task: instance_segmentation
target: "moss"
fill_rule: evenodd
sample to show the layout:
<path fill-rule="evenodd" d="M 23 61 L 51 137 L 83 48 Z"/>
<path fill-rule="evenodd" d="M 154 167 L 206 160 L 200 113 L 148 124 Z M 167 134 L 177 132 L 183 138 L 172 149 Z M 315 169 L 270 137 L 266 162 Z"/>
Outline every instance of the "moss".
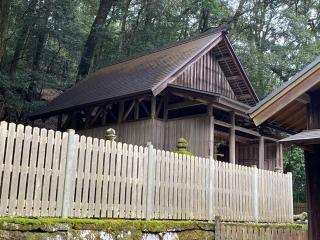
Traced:
<path fill-rule="evenodd" d="M 199 230 L 194 230 L 192 231 L 185 231 L 178 233 L 179 240 L 191 240 L 189 239 L 195 240 L 214 239 L 214 232 L 203 231 Z"/>
<path fill-rule="evenodd" d="M 266 227 L 277 229 L 285 229 L 302 230 L 307 230 L 307 225 L 305 224 L 264 224 L 246 223 L 224 223 L 224 225 L 234 226 L 235 225 L 239 225 L 247 227 L 256 228 L 268 228 Z"/>
<path fill-rule="evenodd" d="M 126 234 L 129 232 L 133 239 L 141 239 L 143 233 L 159 233 L 169 231 L 182 231 L 200 229 L 208 231 L 214 231 L 214 224 L 196 221 L 164 221 L 126 220 L 95 219 L 73 219 L 51 218 L 40 218 L 36 219 L 24 218 L 17 218 L 5 217 L 0 219 L 0 228 L 7 230 L 17 230 L 24 231 L 37 230 L 54 232 L 59 230 L 61 231 L 71 229 L 68 231 L 79 231 L 83 230 L 104 231 L 112 234 L 113 235 Z M 64 223 L 67 226 L 59 226 Z"/>
<path fill-rule="evenodd" d="M 177 150 L 176 153 L 189 156 L 193 156 L 192 152 L 191 152 L 187 150 Z"/>

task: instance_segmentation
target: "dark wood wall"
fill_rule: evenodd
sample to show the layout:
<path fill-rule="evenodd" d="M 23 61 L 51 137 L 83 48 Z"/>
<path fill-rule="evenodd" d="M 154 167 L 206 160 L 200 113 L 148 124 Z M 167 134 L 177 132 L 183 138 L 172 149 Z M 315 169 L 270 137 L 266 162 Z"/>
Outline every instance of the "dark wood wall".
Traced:
<path fill-rule="evenodd" d="M 241 165 L 251 166 L 253 165 L 257 165 L 258 167 L 259 153 L 259 148 L 258 144 L 238 144 L 237 147 L 237 152 L 238 154 L 237 159 L 237 163 Z M 276 143 L 265 143 L 264 169 L 267 170 L 274 171 L 276 167 L 276 153 L 277 149 L 276 147 Z"/>
<path fill-rule="evenodd" d="M 127 122 L 119 124 L 112 124 L 107 126 L 87 129 L 77 131 L 78 134 L 88 136 L 99 138 L 105 138 L 105 132 L 107 128 L 114 128 L 116 131 L 117 139 L 115 140 L 125 143 L 145 146 L 148 141 L 152 142 L 155 148 L 171 151 L 176 151 L 177 138 L 183 137 L 188 140 L 191 152 L 196 156 L 206 157 L 209 152 L 209 138 L 210 132 L 207 130 L 210 129 L 210 121 L 208 116 L 198 116 L 196 117 L 192 117 L 180 119 L 172 119 L 165 121 L 158 119 L 151 119 Z"/>
<path fill-rule="evenodd" d="M 181 86 L 193 88 L 210 92 L 218 93 L 227 97 L 234 99 L 236 99 L 235 95 L 226 78 L 221 68 L 220 67 L 218 62 L 213 55 L 212 51 L 211 51 L 205 55 L 192 65 L 185 70 L 172 84 L 180 85 Z"/>

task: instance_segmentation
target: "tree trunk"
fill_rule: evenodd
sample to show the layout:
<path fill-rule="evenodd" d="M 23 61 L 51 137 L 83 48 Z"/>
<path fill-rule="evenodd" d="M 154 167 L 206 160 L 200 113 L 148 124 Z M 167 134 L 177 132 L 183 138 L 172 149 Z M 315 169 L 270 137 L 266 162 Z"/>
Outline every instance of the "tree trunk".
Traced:
<path fill-rule="evenodd" d="M 21 53 L 23 49 L 24 45 L 28 35 L 29 29 L 29 25 L 27 25 L 25 24 L 22 28 L 19 34 L 16 42 L 14 54 L 12 59 L 9 72 L 11 76 L 14 76 L 20 59 Z"/>
<path fill-rule="evenodd" d="M 83 50 L 79 66 L 78 67 L 78 73 L 77 82 L 79 81 L 87 75 L 89 71 L 94 54 L 95 49 L 98 41 L 99 39 L 99 34 L 105 23 L 109 12 L 112 6 L 117 0 L 101 0 L 97 14 L 91 28 L 91 30 L 88 37 Z"/>
<path fill-rule="evenodd" d="M 26 9 L 27 15 L 26 19 L 23 19 L 23 22 L 18 34 L 16 42 L 14 54 L 12 59 L 10 67 L 9 72 L 12 77 L 14 76 L 18 65 L 24 45 L 28 36 L 29 29 L 33 26 L 33 23 L 36 6 L 37 4 L 37 0 L 31 0 L 28 4 L 27 8 Z"/>
<path fill-rule="evenodd" d="M 124 6 L 122 18 L 121 23 L 120 40 L 119 46 L 119 50 L 120 56 L 123 56 L 125 42 L 126 28 L 128 13 L 130 4 L 132 0 L 126 0 L 125 6 Z"/>
<path fill-rule="evenodd" d="M 2 63 L 2 60 L 5 54 L 6 46 L 6 42 L 8 25 L 8 21 L 10 5 L 10 0 L 0 0 L 0 60 Z"/>
<path fill-rule="evenodd" d="M 35 49 L 33 54 L 32 65 L 32 70 L 34 71 L 38 71 L 39 69 L 39 65 L 42 53 L 44 48 L 47 35 L 48 31 L 48 21 L 50 14 L 50 10 L 49 12 L 50 7 L 49 4 L 46 8 L 45 7 L 41 5 L 45 3 L 41 3 L 41 4 L 40 8 L 44 8 L 45 9 L 41 11 L 37 14 L 40 16 L 40 21 L 38 21 L 37 36 L 37 41 Z"/>
<path fill-rule="evenodd" d="M 156 2 L 153 0 L 144 0 L 145 17 L 144 22 L 144 32 L 147 32 L 151 30 L 152 28 L 153 9 L 153 6 Z"/>
<path fill-rule="evenodd" d="M 209 19 L 210 13 L 208 9 L 202 8 L 201 11 L 199 22 L 199 32 L 206 32 L 204 31 L 208 30 L 209 26 Z"/>

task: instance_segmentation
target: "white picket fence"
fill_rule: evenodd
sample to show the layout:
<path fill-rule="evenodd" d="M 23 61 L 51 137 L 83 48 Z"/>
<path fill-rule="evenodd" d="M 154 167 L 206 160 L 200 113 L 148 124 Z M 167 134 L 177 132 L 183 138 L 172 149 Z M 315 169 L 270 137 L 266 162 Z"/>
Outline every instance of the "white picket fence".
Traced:
<path fill-rule="evenodd" d="M 56 131 L 29 127 L 12 123 L 0 122 L 0 216 L 71 217 L 92 218 L 159 219 L 178 219 L 213 220 L 215 216 L 220 216 L 225 221 L 286 222 L 292 222 L 293 216 L 292 181 L 291 173 L 286 174 L 278 173 L 216 161 L 211 159 L 182 155 L 170 152 L 153 149 L 152 144 L 146 147 L 130 145 L 82 136 L 75 134 L 73 130 L 63 133 Z"/>

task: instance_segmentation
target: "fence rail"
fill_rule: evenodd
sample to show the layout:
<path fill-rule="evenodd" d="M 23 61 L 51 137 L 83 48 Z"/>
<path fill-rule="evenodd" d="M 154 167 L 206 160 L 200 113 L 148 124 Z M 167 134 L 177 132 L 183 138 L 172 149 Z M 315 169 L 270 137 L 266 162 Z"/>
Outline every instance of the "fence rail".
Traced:
<path fill-rule="evenodd" d="M 72 131 L 62 133 L 57 131 L 43 129 L 4 122 L 0 123 L 0 216 L 82 217 L 152 219 L 182 219 L 213 220 L 217 214 L 225 221 L 286 222 L 292 222 L 293 215 L 292 196 L 292 178 L 291 174 L 278 173 L 232 164 L 216 161 L 211 159 L 182 155 L 171 152 L 153 149 L 152 145 L 146 147 L 130 145 L 77 135 Z"/>

